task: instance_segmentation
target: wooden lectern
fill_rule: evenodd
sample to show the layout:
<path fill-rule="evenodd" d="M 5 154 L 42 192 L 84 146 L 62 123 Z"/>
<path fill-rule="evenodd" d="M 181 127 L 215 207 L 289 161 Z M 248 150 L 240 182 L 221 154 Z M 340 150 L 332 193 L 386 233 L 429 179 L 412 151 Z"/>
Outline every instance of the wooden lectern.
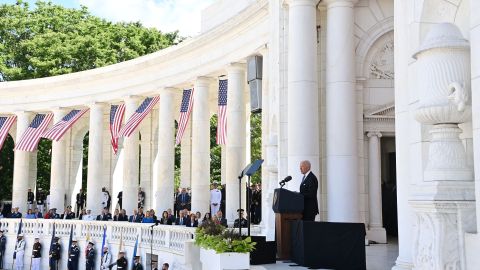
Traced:
<path fill-rule="evenodd" d="M 273 206 L 273 210 L 276 214 L 275 218 L 277 250 L 277 258 L 283 260 L 288 260 L 291 256 L 291 221 L 302 219 L 302 215 L 304 206 L 304 200 L 303 195 L 297 192 L 293 192 L 283 188 L 279 188 L 274 190 Z"/>

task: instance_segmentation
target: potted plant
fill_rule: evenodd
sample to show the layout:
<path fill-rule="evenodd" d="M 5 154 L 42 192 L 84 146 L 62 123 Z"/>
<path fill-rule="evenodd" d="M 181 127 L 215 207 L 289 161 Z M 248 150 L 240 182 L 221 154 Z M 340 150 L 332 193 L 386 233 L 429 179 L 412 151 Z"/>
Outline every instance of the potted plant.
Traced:
<path fill-rule="evenodd" d="M 203 270 L 244 269 L 250 269 L 250 261 L 249 254 L 255 247 L 256 242 L 252 242 L 250 237 L 245 238 L 233 230 L 227 229 L 221 225 L 213 222 L 205 222 L 197 228 L 195 238 L 195 244 L 200 247 L 200 262 L 201 260 Z"/>

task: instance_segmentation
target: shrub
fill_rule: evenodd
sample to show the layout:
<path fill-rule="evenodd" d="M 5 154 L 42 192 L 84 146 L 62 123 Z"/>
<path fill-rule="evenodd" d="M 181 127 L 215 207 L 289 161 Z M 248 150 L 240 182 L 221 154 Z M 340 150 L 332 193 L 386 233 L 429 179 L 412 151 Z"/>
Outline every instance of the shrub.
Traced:
<path fill-rule="evenodd" d="M 212 249 L 219 253 L 231 252 L 246 253 L 253 251 L 256 243 L 252 241 L 250 237 L 245 238 L 233 230 L 227 229 L 221 225 L 213 222 L 204 222 L 197 228 L 195 238 L 195 243 L 196 245 L 206 249 Z"/>

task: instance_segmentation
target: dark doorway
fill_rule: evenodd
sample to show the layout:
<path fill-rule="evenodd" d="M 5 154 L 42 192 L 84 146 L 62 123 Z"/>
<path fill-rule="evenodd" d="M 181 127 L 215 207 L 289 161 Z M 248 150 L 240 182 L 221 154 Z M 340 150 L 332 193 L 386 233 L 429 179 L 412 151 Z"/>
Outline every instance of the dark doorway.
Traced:
<path fill-rule="evenodd" d="M 381 139 L 382 145 L 382 206 L 383 224 L 388 236 L 397 236 L 398 234 L 397 200 L 396 177 L 396 164 L 395 141 L 394 137 L 384 137 Z"/>

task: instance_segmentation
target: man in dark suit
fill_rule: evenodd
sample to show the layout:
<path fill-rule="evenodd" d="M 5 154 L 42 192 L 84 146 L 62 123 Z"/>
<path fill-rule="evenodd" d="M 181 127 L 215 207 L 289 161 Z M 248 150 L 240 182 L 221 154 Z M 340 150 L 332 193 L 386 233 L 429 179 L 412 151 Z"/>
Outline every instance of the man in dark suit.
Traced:
<path fill-rule="evenodd" d="M 319 213 L 318 208 L 317 193 L 318 185 L 318 181 L 316 176 L 311 171 L 311 163 L 307 160 L 305 160 L 300 163 L 300 170 L 303 175 L 302 181 L 300 185 L 300 192 L 304 197 L 304 205 L 303 220 L 308 221 L 315 221 L 315 216 Z"/>
<path fill-rule="evenodd" d="M 191 198 L 186 189 L 184 188 L 183 188 L 181 193 L 179 194 L 178 195 L 176 201 L 177 211 L 181 211 L 185 209 L 186 207 L 189 211 L 190 210 L 189 206 Z"/>
<path fill-rule="evenodd" d="M 176 219 L 175 224 L 176 225 L 186 225 L 189 221 L 188 214 L 186 217 L 183 211 L 180 211 L 179 213 L 179 217 Z"/>

